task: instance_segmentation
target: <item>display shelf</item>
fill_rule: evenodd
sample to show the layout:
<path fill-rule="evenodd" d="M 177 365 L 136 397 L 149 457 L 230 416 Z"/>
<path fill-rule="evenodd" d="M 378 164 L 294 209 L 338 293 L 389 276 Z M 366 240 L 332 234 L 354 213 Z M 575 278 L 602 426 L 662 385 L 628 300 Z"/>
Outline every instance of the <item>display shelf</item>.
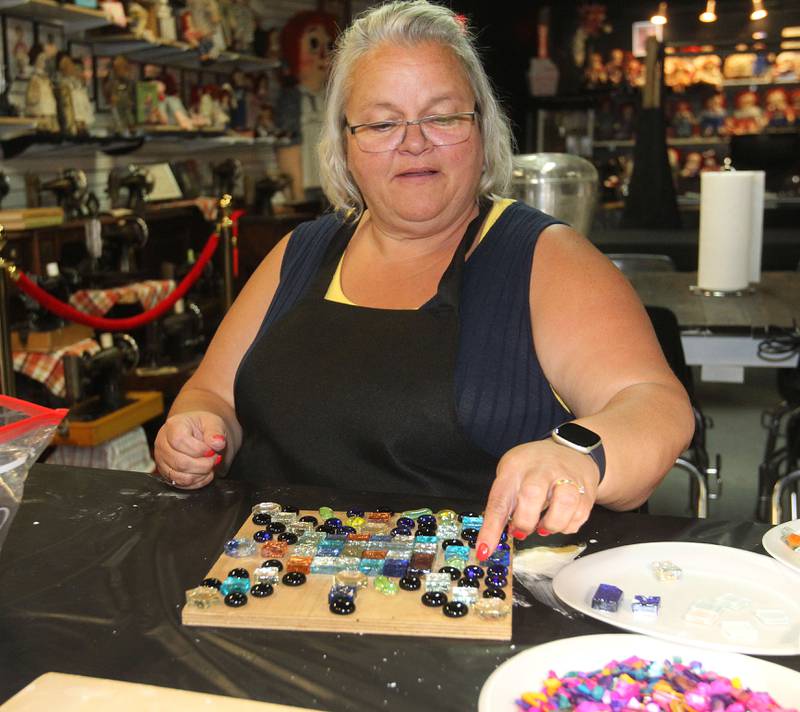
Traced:
<path fill-rule="evenodd" d="M 203 60 L 197 50 L 187 43 L 179 41 L 169 42 L 152 42 L 129 33 L 99 33 L 88 36 L 85 40 L 92 45 L 94 53 L 98 56 L 109 56 L 124 55 L 134 61 L 175 66 L 181 68 L 223 73 L 239 68 L 245 71 L 263 71 L 277 67 L 276 63 L 256 56 L 228 51 L 223 52 L 214 60 Z M 0 0 L 2 2 L 11 0 Z"/>
<path fill-rule="evenodd" d="M 763 78 L 722 79 L 722 87 L 740 87 L 763 86 L 768 86 L 795 85 L 800 84 L 800 79 L 791 79 L 783 78 L 771 79 Z"/>
<path fill-rule="evenodd" d="M 38 22 L 44 22 L 62 27 L 66 35 L 72 35 L 88 30 L 109 25 L 110 23 L 103 11 L 78 6 L 70 4 L 61 4 L 52 0 L 0 0 L 0 14 L 9 14 Z"/>
<path fill-rule="evenodd" d="M 699 137 L 677 138 L 668 138 L 666 143 L 670 146 L 680 147 L 693 146 L 712 146 L 728 144 L 730 140 L 726 137 Z M 610 140 L 597 140 L 593 142 L 594 148 L 613 150 L 617 148 L 629 148 L 635 145 L 635 139 L 612 139 Z"/>
<path fill-rule="evenodd" d="M 81 136 L 71 137 L 59 134 L 36 132 L 29 132 L 18 136 L 0 141 L 0 152 L 4 159 L 10 159 L 20 156 L 24 153 L 27 157 L 51 154 L 62 156 L 77 155 L 85 155 L 87 148 L 92 148 L 110 155 L 120 155 L 134 151 L 140 147 L 145 140 L 145 136 L 134 136 L 130 137 L 116 136 L 101 137 L 97 136 Z"/>
<path fill-rule="evenodd" d="M 21 117 L 0 117 L 0 141 L 4 141 L 35 132 L 36 120 L 31 118 Z"/>

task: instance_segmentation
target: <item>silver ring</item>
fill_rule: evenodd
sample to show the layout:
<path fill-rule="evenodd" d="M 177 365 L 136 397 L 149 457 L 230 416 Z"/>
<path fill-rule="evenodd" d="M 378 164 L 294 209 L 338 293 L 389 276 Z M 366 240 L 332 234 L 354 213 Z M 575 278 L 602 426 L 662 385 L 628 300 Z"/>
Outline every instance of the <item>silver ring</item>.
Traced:
<path fill-rule="evenodd" d="M 586 491 L 584 487 L 573 480 L 568 478 L 559 478 L 554 481 L 553 487 L 560 485 L 570 485 L 575 487 L 580 495 L 585 495 Z"/>

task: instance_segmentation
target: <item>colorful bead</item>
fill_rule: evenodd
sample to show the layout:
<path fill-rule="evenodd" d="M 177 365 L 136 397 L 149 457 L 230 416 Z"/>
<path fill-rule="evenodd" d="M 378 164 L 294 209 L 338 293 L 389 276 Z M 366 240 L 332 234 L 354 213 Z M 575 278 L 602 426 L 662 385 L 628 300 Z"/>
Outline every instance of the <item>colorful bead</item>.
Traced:
<path fill-rule="evenodd" d="M 201 586 L 214 588 L 219 589 L 222 582 L 217 578 L 210 577 L 205 579 L 201 582 Z"/>
<path fill-rule="evenodd" d="M 453 566 L 449 566 L 445 565 L 439 569 L 439 573 L 447 573 L 450 577 L 451 581 L 456 581 L 460 578 L 462 574 L 460 570 Z"/>
<path fill-rule="evenodd" d="M 652 561 L 651 568 L 656 578 L 660 581 L 675 581 L 680 579 L 682 575 L 682 569 L 669 560 Z"/>
<path fill-rule="evenodd" d="M 409 529 L 413 529 L 416 524 L 415 520 L 409 517 L 401 516 L 396 520 L 396 526 Z"/>
<path fill-rule="evenodd" d="M 655 596 L 635 595 L 631 607 L 632 612 L 639 616 L 651 618 L 656 618 L 659 612 L 661 599 L 660 596 Z"/>
<path fill-rule="evenodd" d="M 253 541 L 260 543 L 266 543 L 267 541 L 271 541 L 273 536 L 272 533 L 265 529 L 261 530 L 257 530 L 253 535 Z"/>
<path fill-rule="evenodd" d="M 461 601 L 450 601 L 444 605 L 443 612 L 445 616 L 453 618 L 460 618 L 466 616 L 469 612 L 469 606 Z"/>
<path fill-rule="evenodd" d="M 306 515 L 299 518 L 298 522 L 306 523 L 310 524 L 312 528 L 317 526 L 319 522 L 318 522 L 317 518 L 312 515 Z"/>
<path fill-rule="evenodd" d="M 329 603 L 329 608 L 332 613 L 339 615 L 348 615 L 354 613 L 356 609 L 354 601 L 344 597 L 336 597 Z"/>
<path fill-rule="evenodd" d="M 500 599 L 494 598 L 485 598 L 475 603 L 472 608 L 480 617 L 489 620 L 495 620 L 503 618 L 507 616 L 511 613 L 511 606 L 507 603 Z"/>
<path fill-rule="evenodd" d="M 452 589 L 451 599 L 465 604 L 469 606 L 478 601 L 479 594 L 477 589 L 473 587 L 459 585 Z"/>
<path fill-rule="evenodd" d="M 281 505 L 277 503 L 273 502 L 264 502 L 255 505 L 251 510 L 252 514 L 263 513 L 272 515 L 281 511 Z"/>
<path fill-rule="evenodd" d="M 335 516 L 333 509 L 327 506 L 322 506 L 318 511 L 319 516 L 322 521 L 324 521 Z"/>
<path fill-rule="evenodd" d="M 248 600 L 246 593 L 237 590 L 229 593 L 224 597 L 224 602 L 227 606 L 234 607 L 241 607 L 247 604 Z"/>
<path fill-rule="evenodd" d="M 368 578 L 363 573 L 356 571 L 344 571 L 337 573 L 334 577 L 334 585 L 350 586 L 359 589 L 366 589 L 369 584 Z"/>
<path fill-rule="evenodd" d="M 495 598 L 502 600 L 505 600 L 506 594 L 503 589 L 490 586 L 487 586 L 484 590 L 482 595 L 484 599 Z"/>
<path fill-rule="evenodd" d="M 278 521 L 273 520 L 267 527 L 268 531 L 275 535 L 280 534 L 286 531 L 286 524 Z"/>
<path fill-rule="evenodd" d="M 249 592 L 250 586 L 250 582 L 249 578 L 242 578 L 229 576 L 221 583 L 220 592 L 223 596 L 226 596 L 232 592 L 240 592 L 245 594 Z"/>
<path fill-rule="evenodd" d="M 421 587 L 421 581 L 419 577 L 414 575 L 410 576 L 407 575 L 401 578 L 398 583 L 400 588 L 406 591 L 418 591 Z"/>
<path fill-rule="evenodd" d="M 267 525 L 271 523 L 271 515 L 267 513 L 263 512 L 256 512 L 252 517 L 252 523 L 258 526 L 263 526 Z"/>
<path fill-rule="evenodd" d="M 591 605 L 593 609 L 609 612 L 616 612 L 623 597 L 623 591 L 614 585 L 606 584 L 600 584 L 597 589 L 592 598 Z"/>
<path fill-rule="evenodd" d="M 398 590 L 398 585 L 396 581 L 384 575 L 375 577 L 374 584 L 376 590 L 385 595 L 395 595 Z"/>
<path fill-rule="evenodd" d="M 444 509 L 446 510 L 441 510 L 436 513 L 436 518 L 440 524 L 444 524 L 453 523 L 457 521 L 457 513 L 452 510 Z"/>
<path fill-rule="evenodd" d="M 273 594 L 274 589 L 272 584 L 265 582 L 261 582 L 263 583 L 258 583 L 251 587 L 250 591 L 250 595 L 259 598 L 267 597 Z"/>
<path fill-rule="evenodd" d="M 428 508 L 422 508 L 420 509 L 412 510 L 408 510 L 401 513 L 401 516 L 416 520 L 421 516 L 428 514 L 432 514 L 432 510 Z"/>
<path fill-rule="evenodd" d="M 191 589 L 186 592 L 186 602 L 188 606 L 200 609 L 207 609 L 222 603 L 222 596 L 216 587 L 202 585 L 198 587 Z"/>
<path fill-rule="evenodd" d="M 224 546 L 224 553 L 229 556 L 235 558 L 244 558 L 256 555 L 256 546 L 255 542 L 248 538 L 235 538 L 228 541 Z"/>
<path fill-rule="evenodd" d="M 287 561 L 286 568 L 287 572 L 309 574 L 313 558 L 309 556 L 304 556 L 292 555 Z"/>
<path fill-rule="evenodd" d="M 439 607 L 445 605 L 448 601 L 447 597 L 444 593 L 436 591 L 431 591 L 423 594 L 421 598 L 423 605 L 430 607 Z"/>
<path fill-rule="evenodd" d="M 471 565 L 464 568 L 463 574 L 470 578 L 475 578 L 480 579 L 484 577 L 484 570 L 480 567 L 475 565 Z"/>
<path fill-rule="evenodd" d="M 285 585 L 293 587 L 303 585 L 306 581 L 306 574 L 296 571 L 291 571 L 283 576 L 282 581 Z"/>

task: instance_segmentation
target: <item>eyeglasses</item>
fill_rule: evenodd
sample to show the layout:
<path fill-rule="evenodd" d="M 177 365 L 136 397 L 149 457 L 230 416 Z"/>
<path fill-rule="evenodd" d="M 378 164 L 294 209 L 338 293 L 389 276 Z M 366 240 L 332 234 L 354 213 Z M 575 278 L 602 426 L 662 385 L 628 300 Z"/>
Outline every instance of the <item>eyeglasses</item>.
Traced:
<path fill-rule="evenodd" d="M 408 126 L 417 125 L 425 139 L 435 146 L 447 146 L 462 143 L 468 139 L 478 111 L 446 114 L 436 114 L 413 120 L 398 120 L 367 123 L 353 126 L 346 124 L 346 128 L 354 137 L 359 148 L 364 152 L 375 153 L 394 150 L 405 141 Z"/>

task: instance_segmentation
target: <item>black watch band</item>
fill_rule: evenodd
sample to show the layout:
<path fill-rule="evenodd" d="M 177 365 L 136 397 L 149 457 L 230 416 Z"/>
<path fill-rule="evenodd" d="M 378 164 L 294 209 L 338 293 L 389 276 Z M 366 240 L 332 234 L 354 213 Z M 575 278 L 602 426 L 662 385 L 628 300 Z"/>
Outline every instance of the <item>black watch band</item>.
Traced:
<path fill-rule="evenodd" d="M 588 454 L 598 466 L 600 475 L 598 485 L 603 481 L 605 475 L 606 461 L 604 449 L 602 442 L 598 446 L 591 450 Z"/>

